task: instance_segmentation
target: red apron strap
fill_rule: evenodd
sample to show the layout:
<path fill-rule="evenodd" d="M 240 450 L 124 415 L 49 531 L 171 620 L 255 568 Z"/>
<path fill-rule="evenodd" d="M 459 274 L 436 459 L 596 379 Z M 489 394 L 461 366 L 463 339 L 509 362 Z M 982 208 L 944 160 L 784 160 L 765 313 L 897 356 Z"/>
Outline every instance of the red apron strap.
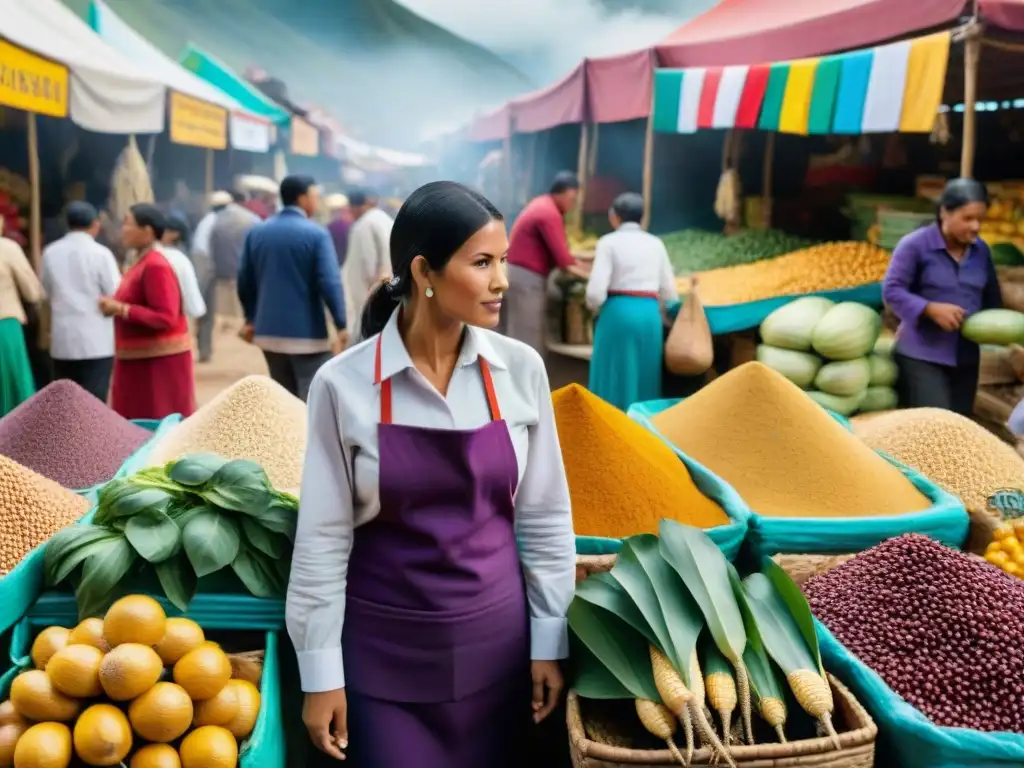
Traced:
<path fill-rule="evenodd" d="M 489 365 L 486 360 L 480 357 L 479 362 L 480 370 L 484 385 L 492 420 L 496 421 L 502 419 L 498 402 Z"/>

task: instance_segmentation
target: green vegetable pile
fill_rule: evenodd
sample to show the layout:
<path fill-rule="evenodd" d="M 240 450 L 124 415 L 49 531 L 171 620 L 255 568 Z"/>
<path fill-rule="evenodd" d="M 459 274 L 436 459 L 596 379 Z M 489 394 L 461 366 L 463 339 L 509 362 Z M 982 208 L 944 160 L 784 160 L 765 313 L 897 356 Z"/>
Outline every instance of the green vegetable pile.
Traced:
<path fill-rule="evenodd" d="M 63 529 L 47 541 L 44 558 L 45 581 L 50 587 L 72 579 L 76 584 L 76 597 L 82 617 L 98 615 L 125 589 L 153 574 L 169 600 L 184 612 L 196 592 L 199 579 L 230 567 L 247 591 L 258 597 L 276 597 L 285 594 L 297 518 L 298 498 L 272 489 L 264 469 L 249 460 L 228 460 L 212 454 L 195 454 L 109 483 L 101 490 L 93 519 Z"/>
<path fill-rule="evenodd" d="M 627 539 L 610 572 L 591 575 L 579 584 L 568 613 L 574 670 L 573 688 L 583 698 L 635 700 L 636 713 L 647 730 L 668 744 L 680 765 L 693 761 L 694 731 L 718 761 L 734 766 L 729 744 L 738 740 L 753 745 L 756 739 L 752 711 L 765 723 L 757 731 L 784 742 L 787 734 L 787 687 L 798 704 L 830 737 L 838 750 L 840 741 L 831 720 L 834 704 L 821 659 L 810 609 L 799 588 L 780 567 L 768 560 L 763 571 L 742 579 L 709 537 L 699 529 L 663 519 L 658 535 L 644 534 Z M 677 721 L 682 726 L 686 754 L 674 742 Z M 730 726 L 737 703 L 739 707 L 737 734 Z"/>
<path fill-rule="evenodd" d="M 762 323 L 760 332 L 763 343 L 757 348 L 757 360 L 777 371 L 808 393 L 818 404 L 843 416 L 849 416 L 858 411 L 890 410 L 897 406 L 896 382 L 897 368 L 891 357 L 891 339 L 879 336 L 882 324 L 880 314 L 870 307 L 854 302 L 835 303 L 825 298 L 812 296 L 794 300 L 771 313 Z"/>
<path fill-rule="evenodd" d="M 1002 346 L 1024 343 L 1024 313 L 1009 309 L 991 309 L 979 311 L 968 317 L 961 328 L 962 335 L 967 339 L 979 344 Z"/>
<path fill-rule="evenodd" d="M 793 236 L 777 230 L 744 230 L 734 235 L 728 235 L 697 229 L 686 229 L 661 236 L 676 274 L 686 274 L 750 263 L 783 255 L 812 245 L 813 241 Z"/>

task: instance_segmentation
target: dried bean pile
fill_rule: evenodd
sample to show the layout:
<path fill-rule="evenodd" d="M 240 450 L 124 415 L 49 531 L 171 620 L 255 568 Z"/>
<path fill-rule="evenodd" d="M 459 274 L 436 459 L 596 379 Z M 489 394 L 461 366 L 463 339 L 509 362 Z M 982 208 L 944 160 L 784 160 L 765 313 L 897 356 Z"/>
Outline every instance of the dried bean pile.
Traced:
<path fill-rule="evenodd" d="M 125 419 L 73 382 L 58 379 L 0 419 L 0 453 L 66 488 L 81 490 L 110 480 L 129 457 L 151 437 L 151 433 Z"/>
<path fill-rule="evenodd" d="M 811 579 L 804 587 L 813 612 L 846 648 L 882 677 L 890 688 L 940 726 L 1024 733 L 1024 649 L 1019 642 L 1024 635 L 1024 582 L 986 563 L 946 547 L 922 535 L 908 534 L 882 543 L 829 572 Z"/>

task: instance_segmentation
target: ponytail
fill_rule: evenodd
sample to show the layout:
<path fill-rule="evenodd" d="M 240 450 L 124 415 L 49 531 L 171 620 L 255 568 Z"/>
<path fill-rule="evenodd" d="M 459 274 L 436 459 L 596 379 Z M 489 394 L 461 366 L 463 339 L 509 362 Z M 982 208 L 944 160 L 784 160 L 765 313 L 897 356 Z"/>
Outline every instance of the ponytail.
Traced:
<path fill-rule="evenodd" d="M 371 293 L 364 306 L 360 322 L 361 339 L 366 339 L 381 332 L 384 328 L 394 311 L 400 304 L 403 297 L 398 287 L 403 281 L 385 280 L 378 283 Z"/>

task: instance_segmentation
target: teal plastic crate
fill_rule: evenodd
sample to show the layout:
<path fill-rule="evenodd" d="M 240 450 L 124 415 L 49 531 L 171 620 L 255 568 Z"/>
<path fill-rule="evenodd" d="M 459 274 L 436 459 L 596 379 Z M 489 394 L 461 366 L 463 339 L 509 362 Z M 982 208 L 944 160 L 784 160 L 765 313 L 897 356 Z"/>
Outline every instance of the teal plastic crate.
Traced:
<path fill-rule="evenodd" d="M 271 630 L 264 633 L 264 658 L 260 689 L 261 697 L 260 712 L 252 734 L 241 746 L 239 765 L 243 768 L 287 768 L 287 757 L 281 694 L 281 678 L 278 634 Z M 11 645 L 11 669 L 0 678 L 0 697 L 7 698 L 12 680 L 23 670 L 31 667 L 30 650 L 33 639 L 40 630 L 51 625 L 73 627 L 77 621 L 77 607 L 73 599 L 66 596 L 49 595 L 30 611 L 16 627 Z M 210 630 L 237 630 L 237 617 L 229 614 L 255 606 L 233 600 L 201 600 L 198 596 L 196 609 L 183 614 Z M 262 629 L 268 620 L 258 616 L 246 630 Z M 221 615 L 216 617 L 218 607 Z"/>

